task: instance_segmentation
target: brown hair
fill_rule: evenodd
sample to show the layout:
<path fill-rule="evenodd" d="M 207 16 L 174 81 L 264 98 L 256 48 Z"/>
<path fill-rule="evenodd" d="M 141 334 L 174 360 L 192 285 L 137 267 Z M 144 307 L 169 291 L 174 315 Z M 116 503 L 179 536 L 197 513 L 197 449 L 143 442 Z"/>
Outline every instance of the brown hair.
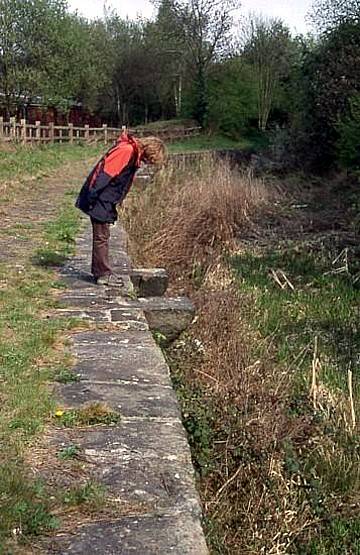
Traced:
<path fill-rule="evenodd" d="M 138 139 L 138 143 L 143 152 L 142 159 L 146 162 L 157 166 L 161 166 L 165 163 L 166 159 L 166 148 L 162 140 L 154 136 L 144 137 L 145 138 Z"/>

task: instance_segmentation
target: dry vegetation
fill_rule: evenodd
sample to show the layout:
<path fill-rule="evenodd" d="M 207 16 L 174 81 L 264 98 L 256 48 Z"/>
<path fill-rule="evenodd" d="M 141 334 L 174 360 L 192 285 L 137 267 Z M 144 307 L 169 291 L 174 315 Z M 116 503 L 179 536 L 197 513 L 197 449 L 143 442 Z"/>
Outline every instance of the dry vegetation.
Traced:
<path fill-rule="evenodd" d="M 324 336 L 323 345 L 315 352 L 317 306 L 312 306 L 310 300 L 317 291 L 317 278 L 307 276 L 303 284 L 279 261 L 265 260 L 263 252 L 256 247 L 286 200 L 278 188 L 209 160 L 191 175 L 168 169 L 144 192 L 134 192 L 123 214 L 132 240 L 133 254 L 139 264 L 146 266 L 164 266 L 169 269 L 175 291 L 186 291 L 196 303 L 198 316 L 189 333 L 166 351 L 182 408 L 184 423 L 188 432 L 205 512 L 205 526 L 212 553 L 261 554 L 309 553 L 316 555 L 360 552 L 360 540 L 358 520 L 359 460 L 347 389 L 328 377 L 334 369 Z M 254 248 L 241 246 L 235 239 L 241 233 L 254 241 Z M 289 324 L 301 320 L 302 311 L 306 325 L 296 333 L 289 332 Z M 320 283 L 338 298 L 340 282 Z M 289 274 L 299 292 L 291 290 L 292 283 L 277 282 L 276 277 L 288 279 Z M 296 250 L 297 265 L 307 267 L 302 252 Z M 328 307 L 319 298 L 319 312 L 327 313 Z M 349 294 L 347 309 L 351 309 L 357 299 Z M 271 274 L 271 267 L 285 268 L 287 272 Z M 348 292 L 343 288 L 345 306 Z M 272 235 L 272 249 L 277 248 Z M 313 367 L 315 380 L 311 389 Z"/>
<path fill-rule="evenodd" d="M 204 267 L 213 266 L 216 255 L 222 253 L 225 246 L 231 247 L 237 232 L 252 226 L 252 215 L 260 209 L 266 209 L 269 205 L 269 191 L 260 180 L 253 180 L 250 175 L 233 171 L 226 162 L 218 163 L 210 156 L 203 156 L 200 166 L 196 168 L 190 176 L 187 167 L 180 171 L 171 166 L 157 176 L 156 186 L 148 189 L 145 195 L 138 191 L 132 195 L 132 199 L 127 205 L 124 215 L 132 242 L 133 253 L 136 259 L 149 265 L 166 265 L 173 277 L 180 277 L 196 271 L 198 266 Z"/>

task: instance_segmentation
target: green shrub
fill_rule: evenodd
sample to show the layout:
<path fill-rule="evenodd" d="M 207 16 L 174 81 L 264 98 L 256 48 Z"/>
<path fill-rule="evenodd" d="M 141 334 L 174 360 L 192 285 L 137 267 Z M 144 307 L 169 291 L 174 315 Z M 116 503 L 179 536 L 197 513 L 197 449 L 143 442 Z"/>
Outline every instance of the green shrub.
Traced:
<path fill-rule="evenodd" d="M 339 123 L 337 127 L 339 134 L 337 145 L 338 156 L 341 166 L 347 169 L 360 170 L 360 94 L 359 94 L 352 97 L 349 102 L 349 108 L 348 113 Z"/>

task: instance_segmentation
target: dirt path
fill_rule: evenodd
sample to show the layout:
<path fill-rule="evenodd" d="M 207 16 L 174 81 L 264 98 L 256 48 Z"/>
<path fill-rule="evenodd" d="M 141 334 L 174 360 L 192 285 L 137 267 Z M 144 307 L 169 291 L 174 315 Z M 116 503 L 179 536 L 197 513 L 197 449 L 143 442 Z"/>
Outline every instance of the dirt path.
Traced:
<path fill-rule="evenodd" d="M 93 160 L 73 161 L 67 165 L 52 171 L 49 177 L 36 179 L 28 178 L 21 182 L 15 182 L 11 197 L 15 197 L 8 200 L 0 201 L 0 217 L 1 221 L 0 232 L 0 263 L 12 262 L 22 264 L 41 243 L 41 235 L 44 223 L 55 217 L 61 205 L 64 195 L 79 190 L 84 178 L 88 172 Z"/>

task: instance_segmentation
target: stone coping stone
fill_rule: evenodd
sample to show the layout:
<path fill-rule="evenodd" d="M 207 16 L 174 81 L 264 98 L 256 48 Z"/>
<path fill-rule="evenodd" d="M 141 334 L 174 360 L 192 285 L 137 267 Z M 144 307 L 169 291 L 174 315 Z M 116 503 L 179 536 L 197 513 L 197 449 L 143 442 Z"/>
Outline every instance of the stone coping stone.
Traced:
<path fill-rule="evenodd" d="M 100 522 L 79 527 L 73 533 L 58 537 L 51 542 L 47 553 L 57 555 L 68 553 L 72 555 L 129 555 L 133 554 L 140 555 L 208 555 L 204 537 L 199 518 L 190 514 L 180 514 L 151 515 L 134 517 L 129 516 L 121 518 L 115 522 Z"/>
<path fill-rule="evenodd" d="M 111 322 L 111 314 L 109 310 L 91 310 L 66 309 L 62 310 L 58 310 L 52 314 L 53 317 L 58 318 L 75 318 L 89 320 L 99 322 Z"/>
<path fill-rule="evenodd" d="M 126 329 L 124 326 L 120 333 L 114 334 L 110 332 L 90 331 L 78 333 L 71 337 L 71 341 L 73 353 L 79 357 L 86 358 L 86 357 L 93 358 L 100 354 L 105 360 L 108 354 L 113 353 L 119 354 L 126 351 L 129 347 L 135 347 L 140 351 L 148 347 L 154 346 L 154 342 L 151 333 L 145 328 L 141 329 L 135 328 Z"/>
<path fill-rule="evenodd" d="M 162 459 L 186 464 L 191 462 L 190 451 L 183 427 L 180 421 L 173 419 L 169 420 L 142 418 L 128 418 L 124 417 L 119 425 L 110 427 L 104 426 L 89 428 L 60 428 L 50 432 L 50 444 L 63 448 L 70 444 L 78 444 L 81 448 L 90 452 L 106 452 L 127 462 L 132 456 L 139 460 L 148 458 L 153 460 Z"/>
<path fill-rule="evenodd" d="M 123 308 L 110 309 L 110 316 L 112 319 L 112 321 L 120 322 L 127 321 L 132 321 L 137 320 L 135 321 L 147 322 L 144 312 L 139 308 L 132 308 L 127 307 Z M 116 311 L 114 319 L 113 315 L 113 311 Z"/>
<path fill-rule="evenodd" d="M 115 308 L 119 307 L 115 299 L 104 299 L 100 297 L 89 295 L 91 296 L 80 295 L 80 289 L 77 295 L 62 295 L 60 299 L 60 308 L 63 307 L 91 309 L 101 310 L 106 309 Z"/>
<path fill-rule="evenodd" d="M 72 371 L 82 380 L 89 381 L 95 381 L 118 382 L 125 381 L 137 383 L 145 385 L 153 384 L 160 385 L 171 385 L 169 369 L 163 358 L 161 351 L 156 348 L 150 347 L 139 350 L 139 349 L 129 347 L 119 354 L 116 360 L 109 360 L 106 358 L 100 357 L 96 359 L 80 359 L 76 364 Z"/>
<path fill-rule="evenodd" d="M 74 345 L 85 344 L 110 345 L 127 344 L 125 345 L 134 344 L 142 344 L 140 345 L 148 344 L 153 345 L 154 343 L 152 335 L 149 331 L 143 331 L 136 333 L 121 331 L 122 332 L 114 331 L 104 331 L 96 329 L 97 330 L 90 330 L 77 332 L 72 335 L 72 341 Z"/>
<path fill-rule="evenodd" d="M 78 358 L 87 359 L 101 359 L 111 361 L 111 360 L 118 359 L 124 356 L 128 349 L 134 349 L 139 352 L 145 351 L 146 346 L 140 342 L 125 340 L 116 344 L 107 344 L 105 343 L 101 345 L 94 343 L 85 343 L 73 345 L 72 351 Z"/>
<path fill-rule="evenodd" d="M 80 450 L 79 458 L 87 467 L 91 479 L 105 484 L 109 494 L 129 503 L 139 503 L 147 507 L 163 511 L 172 509 L 189 511 L 200 516 L 199 499 L 194 486 L 194 476 L 189 449 L 177 426 L 171 427 L 162 422 L 132 421 L 111 429 L 107 429 L 105 433 L 84 433 L 83 429 L 76 433 L 70 434 L 66 431 L 52 438 L 51 444 L 59 451 L 70 445 L 76 445 Z M 156 431 L 157 437 L 151 444 L 148 438 Z M 173 438 L 170 434 L 171 430 L 176 434 Z"/>
<path fill-rule="evenodd" d="M 56 385 L 54 388 L 55 394 L 61 404 L 68 408 L 78 408 L 87 403 L 102 403 L 119 412 L 121 415 L 131 417 L 147 417 L 180 418 L 180 414 L 179 409 L 175 395 L 171 387 L 155 385 L 145 385 L 123 382 L 120 384 L 97 382 L 80 382 L 70 383 L 72 384 Z"/>

